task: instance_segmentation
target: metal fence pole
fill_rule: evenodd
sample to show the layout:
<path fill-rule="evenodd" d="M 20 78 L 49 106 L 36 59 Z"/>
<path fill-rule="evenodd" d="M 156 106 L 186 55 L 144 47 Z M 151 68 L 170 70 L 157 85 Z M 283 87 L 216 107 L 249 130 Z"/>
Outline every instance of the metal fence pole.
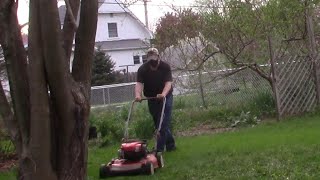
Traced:
<path fill-rule="evenodd" d="M 103 105 L 106 105 L 105 96 L 105 89 L 103 87 L 102 91 L 103 89 Z"/>
<path fill-rule="evenodd" d="M 108 92 L 107 90 L 108 94 L 108 104 L 110 105 L 111 104 L 110 97 L 110 88 L 107 88 Z"/>

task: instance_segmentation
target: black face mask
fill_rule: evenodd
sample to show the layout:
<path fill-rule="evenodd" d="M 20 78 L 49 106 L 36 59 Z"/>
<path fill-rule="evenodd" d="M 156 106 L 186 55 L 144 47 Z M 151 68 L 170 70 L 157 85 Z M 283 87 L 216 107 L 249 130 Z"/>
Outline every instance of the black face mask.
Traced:
<path fill-rule="evenodd" d="M 152 67 L 156 67 L 158 64 L 158 60 L 153 60 L 152 58 L 149 62 L 149 63 Z"/>

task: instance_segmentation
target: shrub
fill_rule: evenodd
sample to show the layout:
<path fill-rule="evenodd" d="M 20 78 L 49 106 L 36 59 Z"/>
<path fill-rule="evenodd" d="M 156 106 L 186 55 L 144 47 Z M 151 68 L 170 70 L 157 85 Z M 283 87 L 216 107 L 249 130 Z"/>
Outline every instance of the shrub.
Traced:
<path fill-rule="evenodd" d="M 248 102 L 247 109 L 247 111 L 249 111 L 256 115 L 257 116 L 271 116 L 275 115 L 275 105 L 273 97 L 271 93 L 270 92 L 262 91 L 263 92 L 258 92 L 254 99 Z"/>
<path fill-rule="evenodd" d="M 255 125 L 259 123 L 260 121 L 257 116 L 253 115 L 249 112 L 245 112 L 243 110 L 239 116 L 237 116 L 229 117 L 230 125 L 232 127 L 237 127 L 242 126 Z"/>
<path fill-rule="evenodd" d="M 0 123 L 0 158 L 2 154 L 3 156 L 4 154 L 4 156 L 15 153 L 15 149 L 14 145 L 10 139 L 8 134 L 5 130 L 1 125 Z"/>
<path fill-rule="evenodd" d="M 103 146 L 111 144 L 118 142 L 123 138 L 125 118 L 124 115 L 127 110 L 128 109 L 124 108 L 119 112 L 110 112 L 102 113 L 97 116 L 93 115 L 90 116 L 90 123 L 96 125 L 102 141 L 101 144 Z"/>

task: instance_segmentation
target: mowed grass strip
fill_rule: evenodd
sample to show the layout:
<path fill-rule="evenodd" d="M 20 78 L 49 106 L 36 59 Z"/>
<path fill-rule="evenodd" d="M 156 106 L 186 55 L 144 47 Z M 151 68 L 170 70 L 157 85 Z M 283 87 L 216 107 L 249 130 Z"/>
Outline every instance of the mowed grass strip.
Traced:
<path fill-rule="evenodd" d="M 245 128 L 230 132 L 218 134 L 189 137 L 177 138 L 178 150 L 164 154 L 165 162 L 165 167 L 156 172 L 154 176 L 143 176 L 117 177 L 112 179 L 182 179 L 186 180 L 193 179 L 292 179 L 320 179 L 320 115 L 288 119 L 280 122 L 265 122 L 255 127 Z M 89 152 L 88 172 L 89 180 L 98 179 L 99 168 L 100 164 L 110 161 L 112 157 L 116 157 L 118 146 L 114 146 L 106 148 L 91 148 Z M 152 142 L 149 146 L 153 146 Z"/>

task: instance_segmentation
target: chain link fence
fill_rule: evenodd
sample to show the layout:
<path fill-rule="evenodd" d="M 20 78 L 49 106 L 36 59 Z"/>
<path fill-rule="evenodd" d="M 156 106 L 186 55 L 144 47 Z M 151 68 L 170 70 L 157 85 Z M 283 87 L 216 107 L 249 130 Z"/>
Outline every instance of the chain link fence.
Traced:
<path fill-rule="evenodd" d="M 268 80 L 264 78 L 254 71 L 249 68 L 243 68 L 222 70 L 210 72 L 174 72 L 174 96 L 192 96 L 192 98 L 188 98 L 188 103 L 194 106 L 215 106 L 240 107 L 257 98 L 262 94 L 273 98 L 275 93 L 279 97 L 276 99 L 280 118 L 286 116 L 313 110 L 316 107 L 317 97 L 313 64 L 308 56 L 299 54 L 295 56 L 291 55 L 283 57 L 277 59 L 275 66 L 275 72 L 276 80 L 275 82 L 276 92 L 272 91 L 272 86 Z M 129 102 L 133 100 L 135 95 L 134 93 L 135 83 L 125 83 L 119 84 L 92 87 L 91 92 L 91 103 L 93 107 L 107 105 L 112 105 Z M 261 66 L 266 71 L 270 71 L 270 65 Z"/>
<path fill-rule="evenodd" d="M 201 72 L 201 79 L 199 82 L 199 74 L 187 73 L 182 74 L 174 73 L 174 96 L 193 96 L 191 104 L 195 105 L 204 106 L 225 105 L 229 106 L 244 105 L 242 104 L 256 97 L 261 93 L 269 93 L 271 96 L 271 87 L 268 81 L 263 78 L 253 71 L 247 68 L 243 69 L 234 69 L 211 72 Z M 134 99 L 134 89 L 135 83 L 125 83 L 123 84 L 118 84 L 102 86 L 92 87 L 91 92 L 91 104 L 93 107 L 98 106 L 115 104 L 128 102 Z M 238 70 L 240 72 L 233 73 Z"/>
<path fill-rule="evenodd" d="M 223 106 L 221 105 L 232 107 L 236 106 L 240 106 L 249 101 L 255 98 L 262 93 L 272 95 L 271 86 L 267 80 L 263 78 L 255 72 L 248 68 L 240 68 L 238 69 L 233 69 L 223 70 L 211 72 L 197 73 L 198 74 L 191 73 L 187 73 L 180 75 L 175 79 L 175 83 L 176 87 L 175 89 L 176 95 L 189 95 L 193 94 L 195 97 L 193 104 L 197 104 L 201 106 Z"/>
<path fill-rule="evenodd" d="M 124 83 L 122 84 L 117 84 L 101 86 L 96 86 L 91 88 L 91 104 L 93 107 L 97 106 L 101 106 L 115 104 L 131 101 L 134 99 L 135 95 L 134 93 L 135 83 Z"/>

